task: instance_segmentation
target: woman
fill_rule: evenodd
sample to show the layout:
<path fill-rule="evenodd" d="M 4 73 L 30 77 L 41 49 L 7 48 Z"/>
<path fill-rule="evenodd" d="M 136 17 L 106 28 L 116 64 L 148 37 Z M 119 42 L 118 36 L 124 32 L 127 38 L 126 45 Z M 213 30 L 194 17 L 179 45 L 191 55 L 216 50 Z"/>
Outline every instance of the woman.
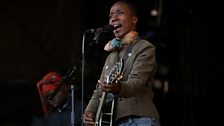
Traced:
<path fill-rule="evenodd" d="M 138 21 L 138 17 L 134 7 L 131 4 L 124 1 L 118 1 L 111 6 L 109 17 L 109 24 L 117 28 L 113 32 L 116 38 L 115 38 L 107 43 L 104 49 L 107 51 L 111 51 L 107 58 L 102 71 L 101 76 L 96 86 L 96 89 L 93 94 L 90 100 L 88 105 L 85 110 L 83 117 L 83 121 L 85 125 L 94 125 L 98 106 L 99 106 L 99 98 L 102 96 L 103 92 L 110 93 L 116 96 L 115 113 L 115 124 L 119 126 L 159 126 L 159 115 L 157 110 L 153 102 L 153 96 L 152 87 L 154 76 L 156 70 L 156 66 L 155 47 L 149 42 L 145 40 L 139 38 L 138 33 L 136 30 L 136 24 Z M 110 84 L 106 81 L 107 77 L 110 73 L 113 67 L 121 57 L 124 61 L 124 67 L 122 73 L 122 78 L 118 82 L 114 82 Z"/>

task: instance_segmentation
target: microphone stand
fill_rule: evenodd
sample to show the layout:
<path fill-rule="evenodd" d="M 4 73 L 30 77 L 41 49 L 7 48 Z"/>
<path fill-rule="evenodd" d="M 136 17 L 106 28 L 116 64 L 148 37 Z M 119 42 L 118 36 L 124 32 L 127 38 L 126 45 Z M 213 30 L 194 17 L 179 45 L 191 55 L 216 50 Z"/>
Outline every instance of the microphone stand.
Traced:
<path fill-rule="evenodd" d="M 84 113 L 84 80 L 85 64 L 85 37 L 86 33 L 90 32 L 90 33 L 94 32 L 95 35 L 93 39 L 94 40 L 96 41 L 96 45 L 97 44 L 100 38 L 100 36 L 103 31 L 103 29 L 97 29 L 96 31 L 92 30 L 94 31 L 90 30 L 90 31 L 88 30 L 84 31 L 84 33 L 82 39 L 82 63 L 81 67 L 82 65 L 82 71 L 81 69 L 82 73 L 81 77 L 82 79 L 81 78 L 82 88 L 82 99 L 81 101 L 82 107 L 81 111 L 83 115 Z M 83 120 L 81 125 L 82 126 L 83 126 Z M 111 27 L 113 26 L 108 26 Z"/>
<path fill-rule="evenodd" d="M 82 71 L 81 69 L 82 73 L 81 76 L 82 90 L 82 100 L 81 101 L 82 107 L 81 111 L 83 115 L 84 113 L 84 79 L 85 65 L 85 39 L 86 33 L 90 32 L 87 30 L 85 31 L 84 32 L 82 39 L 82 66 L 81 64 L 82 68 Z M 99 37 L 102 32 L 98 30 L 99 31 L 95 32 L 95 36 L 94 39 L 97 43 L 99 39 Z M 82 126 L 83 126 L 83 120 L 81 125 Z"/>
<path fill-rule="evenodd" d="M 81 113 L 84 114 L 84 74 L 85 60 L 85 36 L 87 32 L 86 30 L 83 35 L 82 42 L 82 63 L 81 68 L 82 66 L 81 73 L 82 71 L 81 76 L 82 93 L 81 103 L 82 105 L 81 104 L 82 109 L 81 107 Z M 81 126 L 83 126 L 83 122 L 82 120 Z"/>
<path fill-rule="evenodd" d="M 71 106 L 71 110 L 72 108 L 71 113 L 71 126 L 75 126 L 75 84 L 73 83 L 75 78 L 74 77 L 74 73 L 76 69 L 75 65 L 74 67 L 73 65 L 72 69 L 70 69 L 64 77 L 63 79 L 67 82 L 71 83 L 70 84 L 71 94 L 71 103 L 72 101 Z"/>
<path fill-rule="evenodd" d="M 75 87 L 74 84 L 71 84 L 71 94 L 72 98 L 71 96 L 72 101 L 71 105 L 72 104 L 71 118 L 71 126 L 75 126 L 75 95 L 74 97 L 75 94 L 74 89 L 75 91 Z"/>

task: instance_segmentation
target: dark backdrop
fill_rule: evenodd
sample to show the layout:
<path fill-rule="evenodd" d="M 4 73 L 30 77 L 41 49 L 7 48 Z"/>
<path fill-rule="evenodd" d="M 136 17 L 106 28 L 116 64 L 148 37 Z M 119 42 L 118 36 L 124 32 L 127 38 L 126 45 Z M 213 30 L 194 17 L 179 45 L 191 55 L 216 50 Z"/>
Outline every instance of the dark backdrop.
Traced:
<path fill-rule="evenodd" d="M 219 1 L 183 0 L 179 1 L 157 0 L 136 0 L 135 3 L 141 7 L 141 20 L 139 28 L 140 35 L 153 43 L 157 48 L 157 52 L 158 70 L 156 76 L 157 82 L 154 87 L 155 93 L 155 101 L 161 116 L 161 122 L 163 126 L 201 126 L 218 125 L 221 119 L 223 100 L 222 96 L 223 60 L 222 52 L 223 32 L 223 24 L 222 13 L 223 3 Z M 36 86 L 36 82 L 42 78 L 48 72 L 54 70 L 60 72 L 63 76 L 74 64 L 77 68 L 75 75 L 75 83 L 77 87 L 77 94 L 81 94 L 82 40 L 83 34 L 86 29 L 101 27 L 108 24 L 108 13 L 112 0 L 98 0 L 92 1 L 84 0 L 80 1 L 64 0 L 4 0 L 0 0 L 0 55 L 1 59 L 0 66 L 0 92 L 1 104 L 0 125 L 25 126 L 29 126 L 34 125 L 35 119 L 43 115 Z M 107 53 L 102 50 L 105 42 L 109 40 L 110 35 L 103 35 L 98 45 L 92 40 L 93 34 L 86 34 L 85 53 L 85 85 L 84 92 L 86 102 L 90 96 L 101 71 L 102 66 Z M 151 16 L 150 11 L 155 8 L 161 9 L 161 16 Z"/>

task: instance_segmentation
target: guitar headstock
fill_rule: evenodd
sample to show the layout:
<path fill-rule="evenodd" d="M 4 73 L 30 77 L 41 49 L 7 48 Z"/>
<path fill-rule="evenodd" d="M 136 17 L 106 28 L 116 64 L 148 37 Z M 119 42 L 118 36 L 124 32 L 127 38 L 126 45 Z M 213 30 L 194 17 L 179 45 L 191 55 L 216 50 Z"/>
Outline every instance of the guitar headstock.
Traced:
<path fill-rule="evenodd" d="M 115 82 L 116 83 L 123 78 L 123 67 L 124 63 L 123 59 L 120 59 L 119 62 L 116 63 L 112 68 L 110 73 L 107 77 L 107 83 L 111 84 Z"/>

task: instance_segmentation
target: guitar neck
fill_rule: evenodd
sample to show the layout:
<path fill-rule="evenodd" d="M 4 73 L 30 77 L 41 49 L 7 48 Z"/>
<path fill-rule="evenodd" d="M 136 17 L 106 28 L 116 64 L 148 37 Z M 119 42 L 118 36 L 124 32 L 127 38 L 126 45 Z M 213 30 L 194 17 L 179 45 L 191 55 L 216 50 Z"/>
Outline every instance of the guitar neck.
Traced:
<path fill-rule="evenodd" d="M 104 92 L 103 91 L 102 97 L 99 99 L 100 101 L 97 111 L 95 118 L 95 126 L 96 126 L 100 125 L 98 124 L 99 122 L 100 117 L 102 109 L 104 103 L 106 98 L 106 94 L 108 93 Z"/>

